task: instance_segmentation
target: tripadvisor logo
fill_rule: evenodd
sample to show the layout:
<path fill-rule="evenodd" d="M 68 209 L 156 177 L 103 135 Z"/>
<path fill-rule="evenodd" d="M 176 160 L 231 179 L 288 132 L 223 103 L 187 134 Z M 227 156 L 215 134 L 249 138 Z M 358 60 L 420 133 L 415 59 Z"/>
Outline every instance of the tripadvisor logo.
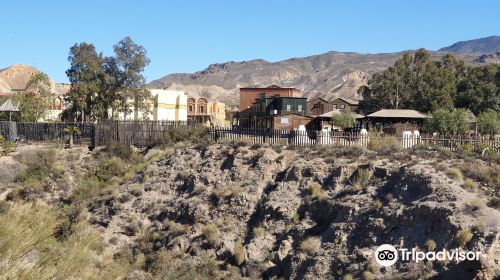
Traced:
<path fill-rule="evenodd" d="M 389 244 L 383 244 L 377 248 L 374 254 L 376 262 L 381 266 L 386 267 L 391 266 L 396 263 L 400 259 L 403 261 L 413 261 L 417 263 L 424 260 L 431 261 L 437 260 L 442 261 L 447 260 L 451 261 L 453 260 L 457 262 L 467 260 L 471 261 L 480 259 L 481 252 L 465 251 L 457 249 L 449 250 L 433 251 L 425 252 L 419 251 L 415 248 L 411 249 L 411 250 L 404 248 L 398 250 L 393 246 Z"/>

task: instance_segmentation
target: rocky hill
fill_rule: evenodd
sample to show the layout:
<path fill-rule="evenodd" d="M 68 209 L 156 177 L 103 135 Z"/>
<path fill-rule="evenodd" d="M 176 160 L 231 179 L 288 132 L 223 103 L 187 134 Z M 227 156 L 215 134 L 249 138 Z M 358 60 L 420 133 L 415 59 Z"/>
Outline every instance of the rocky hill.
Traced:
<path fill-rule="evenodd" d="M 24 90 L 29 80 L 34 73 L 39 72 L 39 70 L 29 65 L 16 64 L 0 70 L 0 94 L 5 93 L 9 93 L 13 91 L 20 90 Z M 52 87 L 53 92 L 59 94 L 63 94 L 69 91 L 69 84 L 56 83 L 53 81 L 51 81 Z"/>
<path fill-rule="evenodd" d="M 500 36 L 492 36 L 488 37 L 471 40 L 463 41 L 458 42 L 446 47 L 440 49 L 439 51 L 444 52 L 448 52 L 460 54 L 488 54 L 500 51 Z"/>
<path fill-rule="evenodd" d="M 473 61 L 473 63 L 479 64 L 490 63 L 500 63 L 500 52 L 498 52 L 494 53 L 485 55 L 482 55 L 478 58 Z"/>
<path fill-rule="evenodd" d="M 392 146 L 389 150 L 368 151 L 360 147 L 292 148 L 248 145 L 243 142 L 220 144 L 200 144 L 195 146 L 180 142 L 138 153 L 115 146 L 90 152 L 83 148 L 55 150 L 37 146 L 21 146 L 8 156 L 0 157 L 0 171 L 10 176 L 0 176 L 0 222 L 4 223 L 0 233 L 11 238 L 3 247 L 9 254 L 0 254 L 0 277 L 37 274 L 38 278 L 99 279 L 441 279 L 468 279 L 491 280 L 500 274 L 500 235 L 499 164 L 475 158 L 462 159 L 456 155 L 428 148 L 404 151 Z M 478 261 L 399 262 L 385 269 L 374 262 L 374 249 L 384 243 L 420 251 L 452 250 L 458 248 L 481 252 L 483 257 Z M 16 217 L 26 217 L 27 208 L 35 209 L 31 220 L 21 219 L 17 225 Z M 66 259 L 50 255 L 59 245 Z M 49 241 L 32 242 L 43 233 Z M 39 207 L 55 207 L 57 215 Z M 27 225 L 41 232 L 26 230 Z"/>
<path fill-rule="evenodd" d="M 155 88 L 167 88 L 187 91 L 188 95 L 202 96 L 223 101 L 231 105 L 237 105 L 239 98 L 239 87 L 252 86 L 264 86 L 274 85 L 295 87 L 299 89 L 308 97 L 318 96 L 329 99 L 337 97 L 346 97 L 352 99 L 361 99 L 357 92 L 359 86 L 364 85 L 372 74 L 393 65 L 394 61 L 405 52 L 377 54 L 364 54 L 348 52 L 329 52 L 324 54 L 300 58 L 294 58 L 277 62 L 270 62 L 263 60 L 255 60 L 239 62 L 230 62 L 210 65 L 204 70 L 191 74 L 186 73 L 180 74 L 171 74 L 152 82 L 148 85 Z M 472 62 L 478 55 L 459 55 L 468 62 Z M 435 52 L 432 57 L 437 58 L 442 56 L 444 52 Z"/>

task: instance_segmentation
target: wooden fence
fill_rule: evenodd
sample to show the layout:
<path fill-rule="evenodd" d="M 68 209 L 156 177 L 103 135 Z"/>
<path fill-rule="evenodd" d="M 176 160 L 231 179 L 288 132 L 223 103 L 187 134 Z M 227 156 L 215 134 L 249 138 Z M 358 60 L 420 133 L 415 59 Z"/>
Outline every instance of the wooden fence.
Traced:
<path fill-rule="evenodd" d="M 214 141 L 237 140 L 246 141 L 253 144 L 260 144 L 267 143 L 271 145 L 286 145 L 303 146 L 326 145 L 335 145 L 352 146 L 350 145 L 368 146 L 369 142 L 374 140 L 379 140 L 383 141 L 388 137 L 396 137 L 404 148 L 410 148 L 420 144 L 426 144 L 440 147 L 454 151 L 462 147 L 476 151 L 488 147 L 496 152 L 500 152 L 500 137 L 460 135 L 431 135 L 427 134 L 417 135 L 397 136 L 385 134 L 372 134 L 352 133 L 334 132 L 304 131 L 286 130 L 227 128 L 212 128 L 209 133 Z"/>

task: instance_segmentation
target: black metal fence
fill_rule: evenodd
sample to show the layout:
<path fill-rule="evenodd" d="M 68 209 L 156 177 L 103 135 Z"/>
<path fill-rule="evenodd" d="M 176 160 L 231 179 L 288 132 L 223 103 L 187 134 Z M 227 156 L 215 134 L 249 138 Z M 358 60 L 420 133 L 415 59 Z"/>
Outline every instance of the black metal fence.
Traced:
<path fill-rule="evenodd" d="M 475 151 L 481 150 L 487 147 L 493 151 L 500 152 L 500 136 L 458 135 L 416 134 L 399 135 L 366 133 L 334 132 L 335 131 L 324 132 L 312 130 L 302 130 L 304 131 L 290 130 L 258 129 L 230 128 L 212 128 L 209 133 L 214 141 L 240 140 L 255 144 L 260 144 L 267 143 L 271 145 L 284 145 L 303 146 L 326 145 L 336 145 L 349 146 L 353 145 L 368 146 L 370 142 L 378 140 L 383 141 L 388 137 L 394 137 L 400 141 L 403 148 L 410 148 L 420 144 L 426 144 L 440 147 L 454 151 L 461 148 L 468 149 Z"/>
<path fill-rule="evenodd" d="M 66 128 L 77 128 L 79 133 L 74 133 L 74 144 L 79 145 L 87 145 L 92 147 L 105 145 L 112 141 L 116 141 L 128 145 L 146 146 L 152 143 L 160 136 L 166 133 L 169 129 L 182 127 L 189 129 L 200 125 L 199 123 L 190 121 L 110 121 L 112 120 L 93 123 L 39 122 L 0 122 L 0 133 L 3 137 L 12 141 L 45 142 L 61 141 L 65 142 L 69 139 L 70 133 Z"/>

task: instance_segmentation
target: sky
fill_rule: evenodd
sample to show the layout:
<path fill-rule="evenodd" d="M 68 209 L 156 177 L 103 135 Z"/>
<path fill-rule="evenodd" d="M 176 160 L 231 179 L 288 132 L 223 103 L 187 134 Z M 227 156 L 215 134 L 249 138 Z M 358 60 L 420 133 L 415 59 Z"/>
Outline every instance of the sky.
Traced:
<path fill-rule="evenodd" d="M 107 0 L 63 1 L 17 0 L 0 2 L 0 69 L 15 64 L 29 64 L 48 74 L 55 82 L 68 82 L 65 72 L 69 66 L 67 58 L 70 46 L 80 42 L 93 43 L 98 51 L 106 55 L 113 55 L 113 45 L 126 36 L 130 36 L 135 42 L 145 47 L 151 62 L 143 73 L 148 82 L 172 73 L 189 73 L 202 70 L 212 63 L 264 59 L 272 62 L 294 57 L 301 57 L 332 51 L 350 51 L 364 53 L 377 53 L 401 51 L 423 47 L 433 51 L 458 41 L 473 39 L 500 34 L 500 1 L 427 0 L 415 1 L 393 0 L 340 1 L 298 0 L 219 0 L 205 1 L 191 0 L 153 1 Z"/>

